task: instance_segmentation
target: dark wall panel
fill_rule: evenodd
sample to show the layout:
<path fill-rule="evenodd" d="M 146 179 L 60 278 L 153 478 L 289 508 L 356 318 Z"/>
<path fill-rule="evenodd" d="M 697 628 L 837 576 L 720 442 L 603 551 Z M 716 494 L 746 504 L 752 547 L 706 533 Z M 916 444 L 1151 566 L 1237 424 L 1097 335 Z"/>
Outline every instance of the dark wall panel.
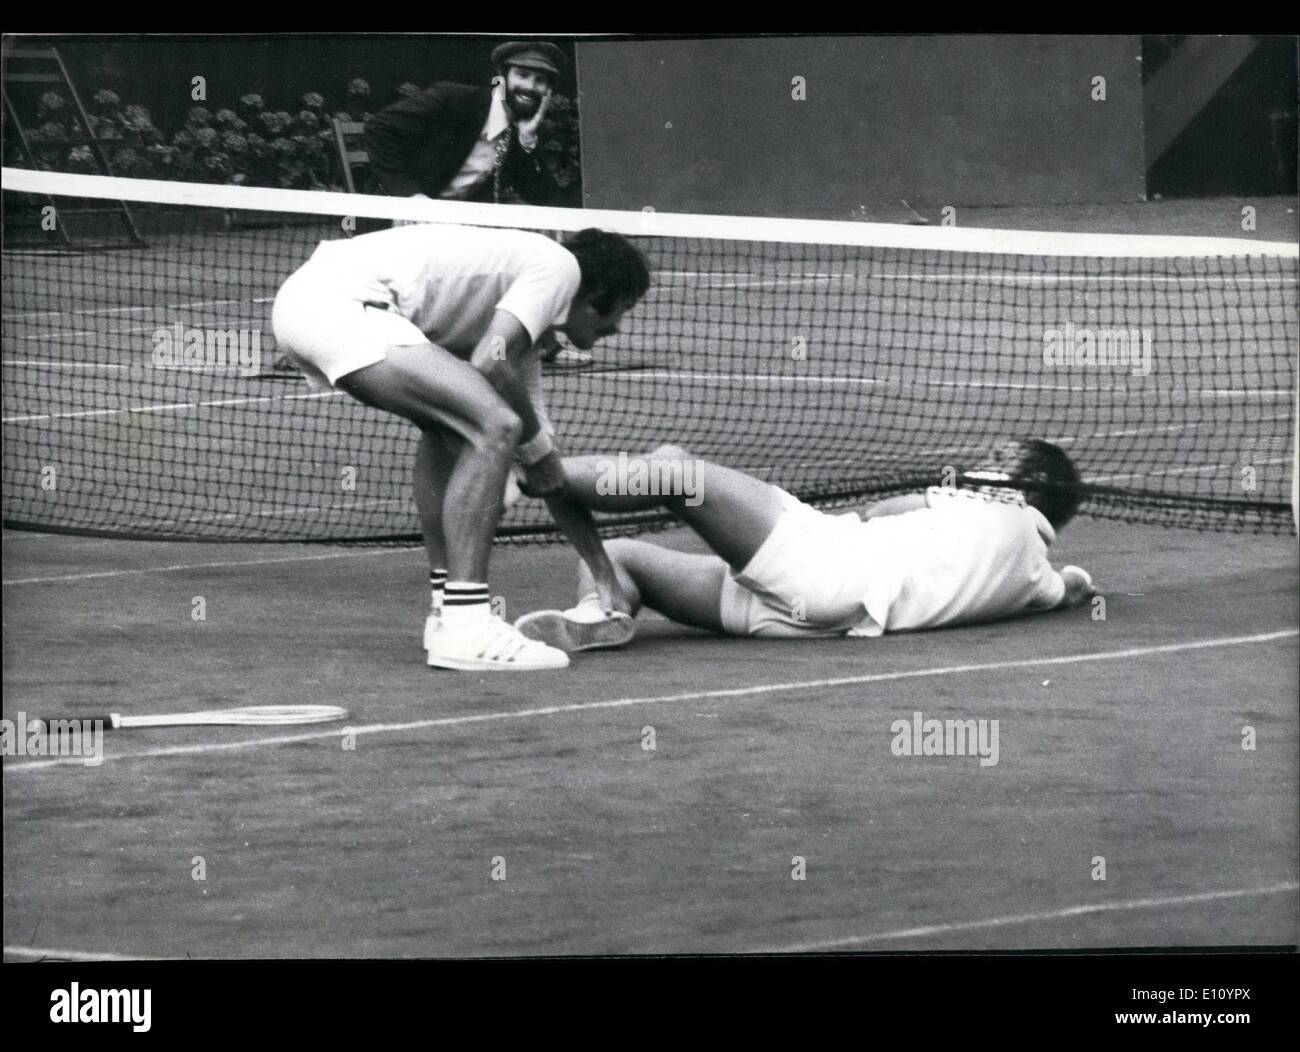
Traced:
<path fill-rule="evenodd" d="M 972 205 L 1141 200 L 1144 182 L 1140 48 L 1138 37 L 940 36 L 718 39 L 693 41 L 580 42 L 577 46 L 586 204 L 593 207 L 848 218 L 858 206 L 887 204 Z M 1094 76 L 1106 77 L 1106 102 L 1092 101 L 1091 84 Z M 792 78 L 805 77 L 807 101 L 792 99 Z"/>

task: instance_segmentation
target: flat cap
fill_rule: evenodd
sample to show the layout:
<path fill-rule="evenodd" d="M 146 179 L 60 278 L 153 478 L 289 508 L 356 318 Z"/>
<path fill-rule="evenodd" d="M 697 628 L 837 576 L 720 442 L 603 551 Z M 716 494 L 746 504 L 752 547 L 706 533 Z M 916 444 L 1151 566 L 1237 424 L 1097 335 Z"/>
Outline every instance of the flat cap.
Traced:
<path fill-rule="evenodd" d="M 512 41 L 500 45 L 492 51 L 491 58 L 495 67 L 516 66 L 546 72 L 554 76 L 559 76 L 564 65 L 564 54 L 559 48 L 549 42 L 528 42 Z"/>

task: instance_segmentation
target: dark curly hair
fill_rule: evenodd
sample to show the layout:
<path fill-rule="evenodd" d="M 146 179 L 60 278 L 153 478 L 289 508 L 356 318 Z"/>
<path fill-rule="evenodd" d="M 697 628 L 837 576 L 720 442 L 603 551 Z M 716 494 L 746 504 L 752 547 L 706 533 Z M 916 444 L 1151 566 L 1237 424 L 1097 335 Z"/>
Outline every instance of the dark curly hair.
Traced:
<path fill-rule="evenodd" d="M 992 446 L 986 461 L 962 474 L 960 485 L 967 487 L 1000 490 L 1007 496 L 1016 491 L 1023 494 L 1024 503 L 1039 510 L 1055 530 L 1060 530 L 1074 517 L 1083 494 L 1079 472 L 1067 454 L 1055 444 L 1039 439 L 1016 438 Z"/>
<path fill-rule="evenodd" d="M 635 303 L 646 293 L 650 284 L 649 266 L 645 257 L 628 239 L 619 234 L 587 227 L 568 237 L 563 244 L 578 260 L 581 272 L 579 295 L 584 296 L 599 313 L 606 314 L 618 304 L 625 302 Z"/>

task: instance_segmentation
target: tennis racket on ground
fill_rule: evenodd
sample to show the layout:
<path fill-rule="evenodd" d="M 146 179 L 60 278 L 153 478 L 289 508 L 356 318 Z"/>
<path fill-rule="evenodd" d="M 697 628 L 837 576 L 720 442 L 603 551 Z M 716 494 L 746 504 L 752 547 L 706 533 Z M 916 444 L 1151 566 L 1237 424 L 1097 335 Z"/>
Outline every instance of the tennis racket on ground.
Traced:
<path fill-rule="evenodd" d="M 186 713 L 143 715 L 124 715 L 117 713 L 102 715 L 83 715 L 63 718 L 69 721 L 102 721 L 105 729 L 122 729 L 185 726 L 261 726 L 310 724 L 330 722 L 346 719 L 349 713 L 341 707 L 321 705 L 272 705 L 242 707 Z M 54 718 L 40 720 L 49 728 Z"/>

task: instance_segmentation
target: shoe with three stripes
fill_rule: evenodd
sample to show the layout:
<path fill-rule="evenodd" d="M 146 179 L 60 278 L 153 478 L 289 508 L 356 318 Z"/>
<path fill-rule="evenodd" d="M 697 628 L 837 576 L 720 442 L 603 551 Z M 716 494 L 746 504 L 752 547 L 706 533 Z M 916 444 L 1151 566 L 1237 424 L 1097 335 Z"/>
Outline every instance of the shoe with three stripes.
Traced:
<path fill-rule="evenodd" d="M 427 666 L 464 671 L 531 671 L 566 668 L 570 659 L 563 651 L 525 637 L 515 628 L 495 615 L 485 615 L 457 625 L 450 625 L 445 616 L 431 629 L 426 621 Z"/>

